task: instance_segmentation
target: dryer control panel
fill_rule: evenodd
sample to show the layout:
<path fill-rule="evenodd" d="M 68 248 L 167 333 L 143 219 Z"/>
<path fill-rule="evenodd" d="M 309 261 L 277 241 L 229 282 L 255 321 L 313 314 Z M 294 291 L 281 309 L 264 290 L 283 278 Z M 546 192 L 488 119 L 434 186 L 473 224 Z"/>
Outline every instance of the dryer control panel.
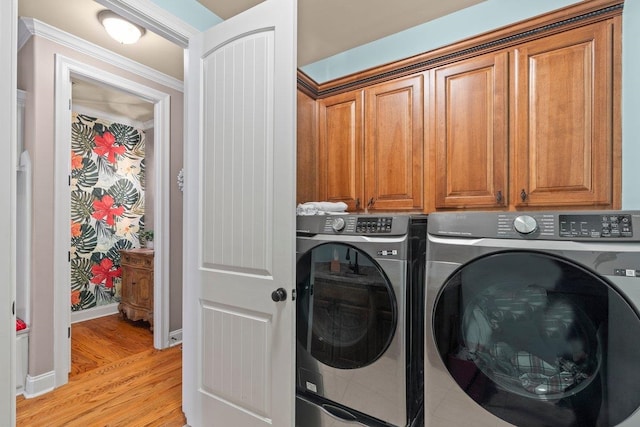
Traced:
<path fill-rule="evenodd" d="M 574 238 L 579 237 L 602 238 L 624 238 L 633 236 L 632 221 L 631 215 L 627 214 L 607 214 L 595 215 L 591 214 L 569 215 L 565 215 L 559 214 L 559 233 L 560 237 L 570 237 Z"/>
<path fill-rule="evenodd" d="M 489 238 L 539 240 L 621 242 L 640 242 L 640 211 L 558 211 L 498 212 L 437 212 L 429 215 L 428 232 L 433 235 L 470 238 Z"/>

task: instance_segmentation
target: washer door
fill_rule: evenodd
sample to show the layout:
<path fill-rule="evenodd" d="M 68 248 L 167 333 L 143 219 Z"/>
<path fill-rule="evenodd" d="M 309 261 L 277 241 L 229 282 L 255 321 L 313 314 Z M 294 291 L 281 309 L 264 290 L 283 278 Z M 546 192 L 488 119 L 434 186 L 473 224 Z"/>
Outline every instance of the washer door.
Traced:
<path fill-rule="evenodd" d="M 433 333 L 441 360 L 457 384 L 474 400 L 494 415 L 517 426 L 615 426 L 629 417 L 640 405 L 640 347 L 637 343 L 640 336 L 640 320 L 635 310 L 608 281 L 585 268 L 566 259 L 544 253 L 525 251 L 508 251 L 481 257 L 463 266 L 447 279 L 435 302 L 433 317 Z"/>
<path fill-rule="evenodd" d="M 297 264 L 297 332 L 298 346 L 306 351 L 315 360 L 332 367 L 342 369 L 350 369 L 364 367 L 376 361 L 390 345 L 396 328 L 397 319 L 395 295 L 387 277 L 376 261 L 364 252 L 351 245 L 340 243 L 327 243 L 315 247 L 300 257 Z"/>

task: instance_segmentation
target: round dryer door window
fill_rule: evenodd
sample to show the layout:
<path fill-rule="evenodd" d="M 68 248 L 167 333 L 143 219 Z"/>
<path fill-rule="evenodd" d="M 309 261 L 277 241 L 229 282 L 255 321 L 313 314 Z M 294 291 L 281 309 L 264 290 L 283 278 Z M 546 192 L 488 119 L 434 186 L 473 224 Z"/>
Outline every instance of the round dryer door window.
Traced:
<path fill-rule="evenodd" d="M 544 253 L 525 251 L 510 251 L 497 253 L 477 259 L 461 267 L 447 280 L 436 301 L 433 316 L 433 333 L 442 361 L 457 384 L 473 399 L 498 417 L 517 426 L 614 426 L 626 419 L 640 406 L 640 347 L 636 343 L 640 333 L 640 320 L 636 312 L 610 282 L 592 272 L 566 259 Z"/>
<path fill-rule="evenodd" d="M 317 246 L 299 258 L 297 266 L 297 336 L 299 345 L 307 351 L 314 359 L 334 368 L 347 369 L 359 368 L 372 363 L 380 357 L 391 343 L 396 327 L 396 302 L 393 290 L 385 274 L 376 261 L 365 253 L 350 245 L 337 243 L 329 243 Z"/>

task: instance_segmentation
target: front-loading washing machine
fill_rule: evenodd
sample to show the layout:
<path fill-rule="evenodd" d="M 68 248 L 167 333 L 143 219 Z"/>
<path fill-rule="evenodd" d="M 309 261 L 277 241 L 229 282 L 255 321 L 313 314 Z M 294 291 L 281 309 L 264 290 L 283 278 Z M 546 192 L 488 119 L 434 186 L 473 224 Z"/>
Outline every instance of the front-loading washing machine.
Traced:
<path fill-rule="evenodd" d="M 355 426 L 416 426 L 422 423 L 424 324 L 424 270 L 426 246 L 426 216 L 390 215 L 298 216 L 297 221 L 297 283 L 296 287 L 297 315 L 297 366 L 296 427 Z"/>
<path fill-rule="evenodd" d="M 622 211 L 582 212 L 483 212 L 430 214 L 428 226 L 425 365 L 425 427 L 445 427 L 472 426 L 635 427 L 640 425 L 640 282 L 640 212 Z"/>

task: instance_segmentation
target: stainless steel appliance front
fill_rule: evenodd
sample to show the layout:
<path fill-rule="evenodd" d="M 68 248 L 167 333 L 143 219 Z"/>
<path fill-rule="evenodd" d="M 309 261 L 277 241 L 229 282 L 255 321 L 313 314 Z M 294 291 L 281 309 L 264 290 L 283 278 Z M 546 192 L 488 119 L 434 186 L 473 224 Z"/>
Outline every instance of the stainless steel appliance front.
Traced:
<path fill-rule="evenodd" d="M 427 263 L 425 386 L 425 427 L 450 427 L 474 419 L 474 425 L 485 426 L 629 427 L 640 425 L 640 371 L 637 367 L 640 351 L 637 338 L 640 334 L 640 212 L 605 211 L 601 212 L 461 213 L 433 214 L 429 217 Z"/>
<path fill-rule="evenodd" d="M 333 426 L 358 424 L 370 426 L 407 426 L 417 418 L 422 398 L 422 339 L 411 324 L 421 325 L 424 270 L 424 263 L 419 260 L 425 255 L 426 217 L 349 215 L 327 217 L 298 217 L 297 262 L 297 385 L 298 393 L 296 423 L 299 427 Z"/>

